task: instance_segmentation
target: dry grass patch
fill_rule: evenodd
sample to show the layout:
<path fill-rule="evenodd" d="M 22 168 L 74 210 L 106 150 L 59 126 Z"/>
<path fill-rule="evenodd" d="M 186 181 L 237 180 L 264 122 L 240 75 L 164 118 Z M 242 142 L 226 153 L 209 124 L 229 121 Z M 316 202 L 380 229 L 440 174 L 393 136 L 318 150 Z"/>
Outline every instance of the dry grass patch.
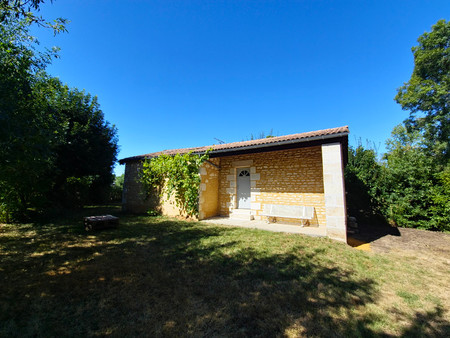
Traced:
<path fill-rule="evenodd" d="M 28 224 L 1 226 L 0 231 L 0 283 L 2 290 L 0 297 L 0 336 L 22 335 L 29 336 L 105 335 L 122 336 L 347 336 L 444 336 L 449 334 L 449 302 L 446 288 L 450 283 L 448 264 L 424 266 L 420 261 L 399 255 L 365 253 L 329 240 L 294 235 L 179 221 L 171 219 L 120 215 L 121 223 L 118 229 L 89 234 L 83 231 L 82 216 L 103 213 L 117 214 L 118 210 L 88 209 L 81 213 L 54 223 L 35 225 Z"/>

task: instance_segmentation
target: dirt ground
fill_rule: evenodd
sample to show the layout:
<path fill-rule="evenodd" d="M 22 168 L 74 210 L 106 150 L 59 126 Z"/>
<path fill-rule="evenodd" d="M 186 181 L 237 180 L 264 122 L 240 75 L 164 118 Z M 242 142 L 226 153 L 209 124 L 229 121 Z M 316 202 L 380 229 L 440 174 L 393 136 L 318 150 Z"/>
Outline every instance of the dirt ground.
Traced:
<path fill-rule="evenodd" d="M 450 234 L 409 228 L 378 227 L 360 226 L 360 233 L 352 236 L 357 239 L 370 244 L 371 251 L 382 253 L 400 253 L 417 255 L 421 256 L 438 257 L 447 261 L 450 265 Z"/>
<path fill-rule="evenodd" d="M 426 251 L 432 254 L 438 254 L 450 258 L 450 234 L 416 229 L 404 228 L 398 228 L 400 235 L 397 236 L 393 235 L 388 235 L 380 238 L 372 242 L 371 245 L 375 252 L 389 252 L 393 250 L 410 251 L 419 252 Z"/>

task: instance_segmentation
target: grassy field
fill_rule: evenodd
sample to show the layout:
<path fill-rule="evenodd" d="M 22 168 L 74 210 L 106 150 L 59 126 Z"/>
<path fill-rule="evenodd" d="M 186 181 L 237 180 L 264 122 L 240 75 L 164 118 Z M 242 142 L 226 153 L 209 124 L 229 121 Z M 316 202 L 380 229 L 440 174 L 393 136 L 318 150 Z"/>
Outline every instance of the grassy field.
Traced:
<path fill-rule="evenodd" d="M 89 208 L 53 223 L 9 225 L 0 225 L 0 336 L 149 336 L 435 336 L 450 336 L 449 257 L 426 261 L 419 257 L 368 253 L 325 239 L 179 221 L 168 218 L 120 215 L 118 208 Z M 114 213 L 122 217 L 119 229 L 88 233 L 83 230 L 82 215 Z"/>

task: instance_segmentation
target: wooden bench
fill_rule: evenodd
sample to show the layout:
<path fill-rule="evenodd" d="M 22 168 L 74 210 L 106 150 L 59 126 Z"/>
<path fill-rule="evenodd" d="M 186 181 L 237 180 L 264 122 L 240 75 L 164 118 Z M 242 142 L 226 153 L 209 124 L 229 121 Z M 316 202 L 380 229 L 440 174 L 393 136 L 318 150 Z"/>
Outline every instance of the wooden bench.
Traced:
<path fill-rule="evenodd" d="M 275 223 L 276 221 L 276 217 L 289 218 L 301 219 L 302 223 L 301 226 L 309 225 L 309 221 L 313 219 L 314 215 L 314 207 L 309 206 L 289 205 L 264 204 L 263 209 L 262 216 L 267 216 L 267 222 L 270 223 L 270 219 L 271 217 Z"/>
<path fill-rule="evenodd" d="M 96 230 L 100 230 L 110 228 L 115 228 L 118 226 L 119 222 L 119 218 L 111 215 L 104 215 L 100 216 L 95 216 L 85 217 L 84 220 L 85 231 Z"/>

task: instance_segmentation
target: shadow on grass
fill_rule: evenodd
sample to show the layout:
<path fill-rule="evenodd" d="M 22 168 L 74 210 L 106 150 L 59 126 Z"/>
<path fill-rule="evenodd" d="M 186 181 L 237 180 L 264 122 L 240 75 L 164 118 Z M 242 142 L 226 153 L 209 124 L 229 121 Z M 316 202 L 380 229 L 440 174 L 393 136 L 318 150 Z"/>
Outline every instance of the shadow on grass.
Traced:
<path fill-rule="evenodd" d="M 348 235 L 354 238 L 362 241 L 366 243 L 374 242 L 375 241 L 386 236 L 393 236 L 397 237 L 402 235 L 401 234 L 398 228 L 389 225 L 382 222 L 374 224 L 363 223 L 357 225 L 360 233 Z"/>
<path fill-rule="evenodd" d="M 404 337 L 450 337 L 450 323 L 444 319 L 444 311 L 441 305 L 437 305 L 435 309 L 424 312 L 417 312 L 412 319 L 410 326 L 404 329 L 402 335 Z"/>
<path fill-rule="evenodd" d="M 0 247 L 5 249 L 2 258 L 0 281 L 3 290 L 0 296 L 0 335 L 25 335 L 50 336 L 85 335 L 216 336 L 261 336 L 290 335 L 347 336 L 374 336 L 380 334 L 369 328 L 379 318 L 359 310 L 376 299 L 376 286 L 374 281 L 354 276 L 352 272 L 331 264 L 326 260 L 327 250 L 318 248 L 313 250 L 301 242 L 280 255 L 242 242 L 239 236 L 242 230 L 230 229 L 169 220 L 158 218 L 152 219 L 122 215 L 120 229 L 86 234 L 63 220 L 56 226 L 41 226 L 37 230 L 23 225 L 21 238 L 1 236 Z M 407 329 L 405 335 L 431 332 L 421 324 Z M 435 327 L 433 333 L 442 333 L 448 326 Z M 442 312 L 426 314 L 436 319 L 442 316 Z"/>

